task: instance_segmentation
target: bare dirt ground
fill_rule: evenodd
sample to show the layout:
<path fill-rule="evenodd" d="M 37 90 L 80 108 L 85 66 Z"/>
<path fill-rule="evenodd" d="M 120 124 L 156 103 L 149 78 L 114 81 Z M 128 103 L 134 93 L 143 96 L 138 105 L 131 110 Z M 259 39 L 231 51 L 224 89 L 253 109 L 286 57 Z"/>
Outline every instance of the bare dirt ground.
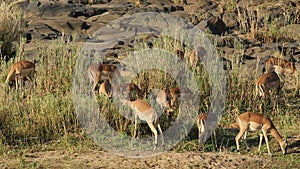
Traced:
<path fill-rule="evenodd" d="M 0 163 L 1 168 L 13 168 L 18 165 L 21 168 L 94 168 L 284 168 L 288 166 L 288 162 L 283 161 L 275 157 L 271 157 L 267 155 L 263 156 L 249 155 L 243 155 L 227 153 L 212 153 L 190 152 L 179 153 L 169 152 L 154 157 L 146 158 L 126 158 L 102 151 L 94 151 L 78 152 L 60 150 L 58 151 L 47 151 L 28 153 L 23 154 L 21 159 L 10 159 L 4 158 L 0 159 Z M 296 165 L 291 168 L 299 168 L 300 164 Z"/>
<path fill-rule="evenodd" d="M 63 147 L 50 145 L 50 147 L 44 146 L 38 149 L 32 148 L 26 150 L 22 150 L 18 153 L 14 152 L 8 153 L 0 157 L 0 168 L 52 168 L 56 169 L 67 168 L 93 168 L 91 169 L 105 168 L 174 168 L 243 168 L 300 168 L 299 154 L 300 152 L 300 138 L 288 138 L 288 144 L 289 144 L 286 155 L 282 155 L 279 147 L 273 138 L 271 140 L 270 145 L 272 149 L 272 157 L 267 154 L 266 148 L 263 147 L 262 154 L 258 154 L 257 150 L 258 146 L 252 145 L 250 153 L 245 150 L 243 150 L 240 155 L 235 152 L 231 152 L 226 149 L 222 150 L 222 152 L 210 152 L 196 151 L 182 152 L 168 151 L 159 155 L 143 158 L 130 158 L 121 156 L 105 151 L 101 150 L 96 146 L 85 148 Z"/>

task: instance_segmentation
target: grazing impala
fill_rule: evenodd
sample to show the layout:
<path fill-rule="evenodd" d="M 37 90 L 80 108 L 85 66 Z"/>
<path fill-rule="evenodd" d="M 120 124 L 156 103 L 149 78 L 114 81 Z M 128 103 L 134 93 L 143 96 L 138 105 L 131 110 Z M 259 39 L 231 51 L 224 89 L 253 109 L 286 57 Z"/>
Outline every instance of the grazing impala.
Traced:
<path fill-rule="evenodd" d="M 287 144 L 286 142 L 278 132 L 271 120 L 267 117 L 261 114 L 254 113 L 250 112 L 245 112 L 247 113 L 240 114 L 237 118 L 237 123 L 239 127 L 240 131 L 239 132 L 235 138 L 237 149 L 238 152 L 239 150 L 239 142 L 240 138 L 244 135 L 244 138 L 246 146 L 248 147 L 246 140 L 246 138 L 247 130 L 252 131 L 261 130 L 260 136 L 259 147 L 259 153 L 260 151 L 262 141 L 262 137 L 264 136 L 268 151 L 268 152 L 271 156 L 267 134 L 269 131 L 274 136 L 279 143 L 282 151 L 284 155 L 286 152 Z"/>
<path fill-rule="evenodd" d="M 116 74 L 117 77 L 120 77 L 120 73 L 117 67 L 117 66 L 110 64 L 93 64 L 95 65 L 91 65 L 88 69 L 88 74 L 91 81 L 93 81 L 93 91 L 95 91 L 97 86 L 100 81 L 108 80 L 112 80 L 113 77 L 116 72 Z"/>
<path fill-rule="evenodd" d="M 36 86 L 35 73 L 36 75 L 35 66 L 35 65 L 37 62 L 35 59 L 34 62 L 32 62 L 25 60 L 23 60 L 13 64 L 7 76 L 6 83 L 8 84 L 13 81 L 15 81 L 16 87 L 17 90 L 18 88 L 18 84 L 20 80 L 28 80 L 34 83 L 35 87 Z"/>
<path fill-rule="evenodd" d="M 211 120 L 207 122 L 207 118 L 209 114 L 207 113 L 203 113 L 199 115 L 196 122 L 197 122 L 198 132 L 198 146 L 199 150 L 201 148 L 202 140 L 207 138 L 207 134 L 212 131 L 211 130 L 215 128 L 215 124 L 211 122 L 216 122 L 217 120 L 217 116 L 215 114 L 211 113 Z M 217 145 L 216 134 L 214 130 L 213 132 L 213 136 L 215 147 L 217 147 Z"/>
<path fill-rule="evenodd" d="M 297 70 L 294 63 L 287 60 L 271 56 L 271 57 L 268 58 L 265 63 L 265 67 L 267 72 L 274 71 L 274 70 L 276 71 L 276 68 L 280 68 L 285 72 L 292 74 L 298 73 L 297 72 Z M 279 72 L 275 72 L 278 73 L 279 73 Z"/>
<path fill-rule="evenodd" d="M 269 90 L 273 89 L 271 88 L 276 88 L 277 95 L 279 92 L 282 86 L 281 86 L 279 77 L 278 77 L 277 73 L 273 72 L 266 73 L 260 76 L 256 82 L 256 96 L 259 96 L 257 95 L 264 97 L 269 96 Z"/>
<path fill-rule="evenodd" d="M 107 80 L 105 80 L 99 87 L 99 95 L 103 95 L 107 97 L 111 97 L 112 95 L 112 87 L 111 83 Z"/>
<path fill-rule="evenodd" d="M 265 65 L 266 72 L 276 71 L 275 72 L 280 75 L 281 74 L 284 72 L 284 73 L 288 73 L 295 76 L 296 80 L 296 87 L 298 87 L 298 72 L 296 68 L 294 63 L 286 60 L 284 59 L 279 58 L 275 57 L 271 57 L 266 60 Z"/>
<path fill-rule="evenodd" d="M 126 83 L 122 84 L 113 86 L 113 97 L 121 97 L 119 98 L 132 101 L 134 100 L 143 98 L 143 94 L 144 95 L 140 88 L 135 84 L 133 83 Z"/>
<path fill-rule="evenodd" d="M 173 112 L 173 108 L 178 105 L 179 99 L 192 99 L 188 97 L 190 96 L 190 97 L 192 96 L 192 92 L 187 88 L 179 87 L 174 87 L 167 90 L 168 89 L 162 90 L 161 90 L 157 93 L 156 102 L 167 110 L 167 113 L 169 116 L 170 112 Z"/>
<path fill-rule="evenodd" d="M 155 149 L 157 146 L 157 141 L 158 133 L 156 129 L 156 127 L 157 127 L 161 135 L 162 141 L 162 145 L 164 145 L 164 140 L 162 131 L 160 126 L 159 119 L 157 112 L 152 108 L 150 104 L 149 104 L 143 100 L 139 99 L 135 100 L 130 102 L 131 109 L 133 109 L 135 114 L 135 122 L 134 137 L 136 137 L 137 123 L 138 118 L 143 121 L 146 121 L 148 125 L 153 133 L 155 137 Z"/>

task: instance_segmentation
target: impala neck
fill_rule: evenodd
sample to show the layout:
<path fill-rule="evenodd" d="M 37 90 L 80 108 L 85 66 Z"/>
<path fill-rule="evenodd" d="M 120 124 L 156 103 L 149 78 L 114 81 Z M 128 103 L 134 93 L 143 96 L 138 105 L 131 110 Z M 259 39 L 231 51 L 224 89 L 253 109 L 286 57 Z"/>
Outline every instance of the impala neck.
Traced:
<path fill-rule="evenodd" d="M 284 141 L 283 137 L 279 134 L 276 128 L 271 128 L 273 129 L 270 129 L 271 134 L 275 137 L 278 142 L 280 143 L 284 142 Z"/>

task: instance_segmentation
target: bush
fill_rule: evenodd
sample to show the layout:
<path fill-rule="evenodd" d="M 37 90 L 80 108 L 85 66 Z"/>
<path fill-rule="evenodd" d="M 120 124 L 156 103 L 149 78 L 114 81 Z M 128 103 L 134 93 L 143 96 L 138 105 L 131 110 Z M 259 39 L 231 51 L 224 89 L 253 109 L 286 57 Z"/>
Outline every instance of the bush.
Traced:
<path fill-rule="evenodd" d="M 17 4 L 16 6 L 13 0 L 0 0 L 0 52 L 0 58 L 5 58 L 6 62 L 9 58 L 15 57 L 17 48 L 22 32 L 22 26 L 24 22 L 23 13 L 22 15 L 22 10 L 18 8 Z"/>

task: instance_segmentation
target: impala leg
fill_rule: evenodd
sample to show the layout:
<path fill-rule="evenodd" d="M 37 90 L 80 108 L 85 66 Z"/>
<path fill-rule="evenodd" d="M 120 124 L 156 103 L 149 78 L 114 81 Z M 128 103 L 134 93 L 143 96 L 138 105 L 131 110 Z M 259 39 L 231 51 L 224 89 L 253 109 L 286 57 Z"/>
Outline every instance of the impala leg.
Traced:
<path fill-rule="evenodd" d="M 261 151 L 261 146 L 263 137 L 263 133 L 260 133 L 260 135 L 259 146 L 258 151 L 261 152 L 260 149 Z"/>
<path fill-rule="evenodd" d="M 202 136 L 200 123 L 198 119 L 197 121 L 198 133 L 198 149 L 200 149 L 201 145 L 201 136 Z"/>
<path fill-rule="evenodd" d="M 247 149 L 248 151 L 250 149 L 248 145 L 246 140 L 247 134 L 247 129 L 244 133 L 244 135 L 243 139 Z"/>
<path fill-rule="evenodd" d="M 35 88 L 37 86 L 36 73 L 35 71 L 34 74 L 34 78 L 33 76 L 34 80 L 34 82 Z"/>
<path fill-rule="evenodd" d="M 255 87 L 255 98 L 256 100 L 259 95 L 259 86 L 257 84 Z"/>
<path fill-rule="evenodd" d="M 198 132 L 198 149 L 200 149 L 202 144 L 201 140 L 202 138 L 202 134 L 200 130 Z"/>
<path fill-rule="evenodd" d="M 198 147 L 200 150 L 202 143 L 202 141 L 203 137 L 206 137 L 205 134 L 206 129 L 205 124 L 203 120 L 197 120 L 198 132 Z M 205 139 L 207 138 L 203 138 Z"/>
<path fill-rule="evenodd" d="M 261 101 L 259 104 L 259 110 L 262 115 L 263 113 L 263 105 Z"/>
<path fill-rule="evenodd" d="M 259 92 L 260 94 L 259 95 L 264 98 L 265 96 L 265 92 L 262 86 L 259 86 Z"/>
<path fill-rule="evenodd" d="M 158 122 L 157 126 L 159 131 L 161 135 L 162 143 L 163 146 L 164 144 L 164 139 L 162 130 L 160 124 Z"/>
<path fill-rule="evenodd" d="M 17 91 L 18 89 L 18 75 L 16 75 L 15 80 L 15 85 Z"/>
<path fill-rule="evenodd" d="M 96 88 L 100 80 L 100 74 L 101 73 L 97 72 L 94 79 L 93 87 L 93 91 L 96 91 Z"/>
<path fill-rule="evenodd" d="M 26 76 L 26 79 L 30 82 L 31 88 L 34 88 L 35 86 L 34 75 L 32 74 L 28 75 L 30 76 Z M 25 81 L 24 80 L 24 82 L 25 82 Z"/>
<path fill-rule="evenodd" d="M 217 144 L 216 131 L 213 131 L 213 135 L 215 147 L 217 148 L 219 146 Z"/>
<path fill-rule="evenodd" d="M 157 131 L 154 126 L 152 122 L 148 122 L 148 125 L 153 133 L 154 133 L 155 139 L 155 150 L 157 146 L 157 134 L 158 136 Z"/>
<path fill-rule="evenodd" d="M 240 150 L 239 145 L 239 141 L 241 137 L 242 137 L 246 130 L 246 128 L 241 128 L 239 132 L 235 138 L 237 149 L 238 153 Z"/>
<path fill-rule="evenodd" d="M 136 113 L 135 118 L 135 124 L 134 133 L 133 137 L 135 138 L 136 137 L 137 125 L 138 115 Z"/>
<path fill-rule="evenodd" d="M 267 131 L 263 130 L 262 130 L 265 140 L 267 147 L 269 155 L 272 155 L 270 151 L 268 139 L 267 135 Z"/>

